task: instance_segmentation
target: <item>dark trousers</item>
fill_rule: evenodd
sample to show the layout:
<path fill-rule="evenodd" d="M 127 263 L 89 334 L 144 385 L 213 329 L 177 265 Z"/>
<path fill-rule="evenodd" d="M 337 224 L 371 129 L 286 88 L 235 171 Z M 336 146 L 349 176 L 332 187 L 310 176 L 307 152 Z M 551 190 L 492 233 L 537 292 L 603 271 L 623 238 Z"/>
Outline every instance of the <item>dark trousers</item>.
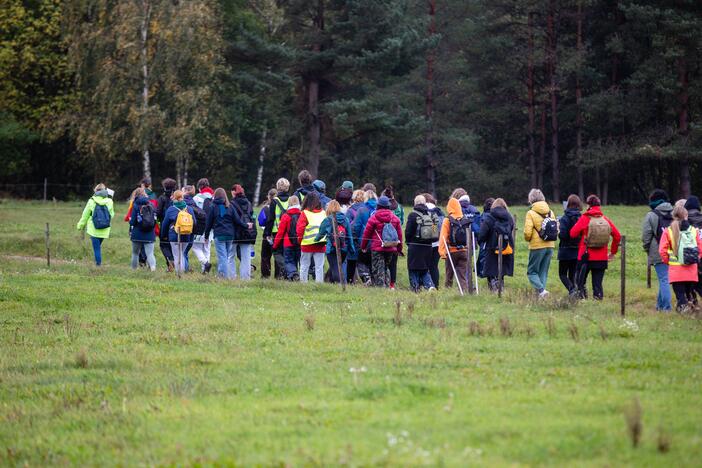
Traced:
<path fill-rule="evenodd" d="M 329 268 L 330 282 L 333 283 L 340 283 L 339 268 L 337 261 L 336 252 L 327 254 L 327 260 L 329 264 Z M 343 263 L 346 257 L 346 253 L 342 253 L 341 256 L 342 265 L 341 270 L 344 275 L 343 268 Z"/>
<path fill-rule="evenodd" d="M 354 284 L 356 271 L 357 260 L 351 260 L 347 259 L 346 262 L 346 274 L 347 282 L 350 284 Z"/>
<path fill-rule="evenodd" d="M 167 262 L 167 264 L 173 264 L 174 260 L 174 258 L 170 242 L 166 240 L 166 241 L 161 240 L 159 243 L 159 246 L 162 253 Z"/>
<path fill-rule="evenodd" d="M 371 255 L 372 257 L 372 275 L 373 285 L 379 287 L 390 287 L 390 267 L 392 260 L 392 258 L 396 256 L 393 252 L 379 252 L 373 251 Z"/>
<path fill-rule="evenodd" d="M 261 274 L 262 278 L 270 278 L 271 274 L 271 261 L 273 254 L 272 247 L 270 243 L 265 239 L 264 239 L 262 243 L 261 254 Z"/>
<path fill-rule="evenodd" d="M 398 255 L 393 255 L 392 259 L 391 259 L 389 267 L 390 279 L 390 284 L 393 285 L 396 283 L 397 277 L 397 271 Z"/>
<path fill-rule="evenodd" d="M 671 283 L 674 293 L 676 297 L 678 311 L 689 303 L 689 298 L 694 292 L 695 287 L 696 283 L 692 282 L 675 282 Z"/>
<path fill-rule="evenodd" d="M 593 298 L 597 300 L 602 300 L 604 295 L 603 286 L 603 281 L 606 269 L 602 268 L 592 268 L 587 260 L 578 262 L 576 277 L 576 282 L 579 293 L 579 297 L 584 298 L 586 297 L 586 286 L 587 276 L 590 275 L 591 277 L 592 290 Z"/>
<path fill-rule="evenodd" d="M 361 282 L 365 284 L 370 282 L 372 277 L 371 273 L 372 265 L 372 259 L 371 252 L 361 252 L 358 254 L 358 258 L 356 266 Z"/>
<path fill-rule="evenodd" d="M 562 283 L 568 291 L 569 293 L 573 294 L 577 289 L 576 277 L 577 265 L 578 262 L 576 258 L 575 260 L 559 260 L 559 276 Z"/>
<path fill-rule="evenodd" d="M 285 273 L 286 279 L 291 280 L 299 280 L 298 266 L 300 261 L 301 253 L 300 248 L 284 248 Z"/>
<path fill-rule="evenodd" d="M 285 268 L 284 247 L 280 247 L 277 249 L 273 250 L 274 270 L 275 279 L 285 279 L 285 272 L 286 272 Z"/>
<path fill-rule="evenodd" d="M 432 255 L 431 266 L 429 270 L 430 275 L 435 288 L 439 289 L 440 275 L 440 271 L 439 266 L 440 260 L 440 256 L 438 247 L 433 247 L 432 251 Z"/>

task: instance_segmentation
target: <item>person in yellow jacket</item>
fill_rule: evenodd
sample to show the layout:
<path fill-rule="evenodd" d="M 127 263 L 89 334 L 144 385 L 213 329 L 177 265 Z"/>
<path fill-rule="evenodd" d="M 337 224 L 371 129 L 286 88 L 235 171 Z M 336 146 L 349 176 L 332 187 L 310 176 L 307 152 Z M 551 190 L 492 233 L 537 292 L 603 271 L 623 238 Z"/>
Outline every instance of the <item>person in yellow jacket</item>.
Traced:
<path fill-rule="evenodd" d="M 558 233 L 558 225 L 554 214 L 545 200 L 544 194 L 538 189 L 533 189 L 529 192 L 528 199 L 530 207 L 525 219 L 524 238 L 528 242 L 529 256 L 527 274 L 529 281 L 541 299 L 550 295 L 546 288 L 550 264 Z"/>
<path fill-rule="evenodd" d="M 446 288 L 451 288 L 453 284 L 454 274 L 454 270 L 461 288 L 465 291 L 467 287 L 467 274 L 469 266 L 468 264 L 466 243 L 467 233 L 471 228 L 468 218 L 464 218 L 461 206 L 459 200 L 455 198 L 451 198 L 447 205 L 447 211 L 448 215 L 444 218 L 441 228 L 439 242 L 439 256 L 445 260 L 445 284 Z"/>
<path fill-rule="evenodd" d="M 77 230 L 86 230 L 91 239 L 96 266 L 101 266 L 102 260 L 101 250 L 102 242 L 110 236 L 111 221 L 115 214 L 112 200 L 104 184 L 100 183 L 94 188 L 94 194 L 87 202 L 77 226 Z"/>

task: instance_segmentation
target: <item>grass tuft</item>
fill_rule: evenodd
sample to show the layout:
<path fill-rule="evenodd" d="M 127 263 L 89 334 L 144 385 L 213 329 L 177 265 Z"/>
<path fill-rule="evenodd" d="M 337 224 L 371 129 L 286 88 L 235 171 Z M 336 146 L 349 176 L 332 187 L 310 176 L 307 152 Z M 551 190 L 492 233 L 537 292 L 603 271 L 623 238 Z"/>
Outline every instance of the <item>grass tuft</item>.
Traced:
<path fill-rule="evenodd" d="M 305 326 L 308 332 L 309 331 L 313 331 L 315 328 L 315 323 L 316 321 L 314 316 L 312 315 L 308 315 L 304 317 Z"/>
<path fill-rule="evenodd" d="M 557 331 L 555 322 L 554 317 L 550 316 L 546 319 L 545 323 L 545 327 L 546 331 L 549 336 L 549 337 L 554 338 L 556 337 Z"/>
<path fill-rule="evenodd" d="M 513 326 L 509 318 L 505 317 L 501 317 L 499 321 L 500 332 L 503 337 L 512 337 L 514 331 Z"/>
<path fill-rule="evenodd" d="M 668 432 L 661 426 L 658 430 L 657 441 L 657 450 L 661 453 L 669 453 L 671 446 L 671 438 Z"/>
<path fill-rule="evenodd" d="M 580 335 L 578 326 L 573 322 L 571 322 L 568 328 L 569 333 L 573 341 L 578 342 L 580 338 Z"/>
<path fill-rule="evenodd" d="M 84 369 L 88 367 L 89 364 L 86 351 L 85 349 L 82 349 L 76 354 L 75 359 L 75 363 L 76 367 Z"/>
<path fill-rule="evenodd" d="M 642 408 L 638 397 L 634 397 L 629 407 L 625 411 L 625 419 L 629 436 L 633 447 L 636 448 L 639 446 L 643 430 L 642 415 Z"/>

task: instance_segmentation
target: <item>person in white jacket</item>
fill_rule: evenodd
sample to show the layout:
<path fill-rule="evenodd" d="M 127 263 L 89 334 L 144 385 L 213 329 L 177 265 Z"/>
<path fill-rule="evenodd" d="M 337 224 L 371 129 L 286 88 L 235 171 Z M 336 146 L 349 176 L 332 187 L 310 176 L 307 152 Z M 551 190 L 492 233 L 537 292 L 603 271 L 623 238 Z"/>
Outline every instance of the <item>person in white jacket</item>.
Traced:
<path fill-rule="evenodd" d="M 210 261 L 211 257 L 211 252 L 212 234 L 206 239 L 204 235 L 194 236 L 194 238 L 192 250 L 195 254 L 202 267 L 202 274 L 208 274 L 212 266 Z M 200 178 L 197 183 L 198 194 L 192 197 L 197 207 L 208 213 L 209 206 L 212 202 L 214 190 L 213 191 L 207 178 Z"/>

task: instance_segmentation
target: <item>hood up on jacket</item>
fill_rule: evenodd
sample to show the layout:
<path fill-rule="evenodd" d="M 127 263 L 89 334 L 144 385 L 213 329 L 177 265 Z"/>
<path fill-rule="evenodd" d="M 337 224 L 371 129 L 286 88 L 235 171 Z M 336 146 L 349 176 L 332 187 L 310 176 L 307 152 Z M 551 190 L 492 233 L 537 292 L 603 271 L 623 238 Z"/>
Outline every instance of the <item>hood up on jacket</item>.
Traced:
<path fill-rule="evenodd" d="M 479 214 L 479 212 L 477 208 L 468 201 L 466 200 L 462 200 L 464 201 L 459 201 L 460 204 L 464 215 L 475 214 Z"/>
<path fill-rule="evenodd" d="M 673 206 L 668 202 L 664 202 L 660 204 L 652 211 L 660 212 L 658 213 L 665 215 L 671 215 L 672 217 Z"/>
<path fill-rule="evenodd" d="M 379 208 L 375 211 L 374 215 L 377 220 L 383 223 L 389 223 L 392 219 L 394 216 L 393 212 L 389 209 L 385 208 Z"/>
<path fill-rule="evenodd" d="M 450 217 L 454 219 L 459 219 L 463 217 L 463 213 L 461 205 L 459 201 L 455 198 L 451 198 L 448 202 L 447 207 L 447 212 Z"/>
<path fill-rule="evenodd" d="M 96 204 L 101 205 L 106 205 L 109 201 L 111 199 L 109 199 L 107 190 L 102 190 L 95 192 L 92 198 Z"/>
<path fill-rule="evenodd" d="M 511 222 L 513 219 L 511 215 L 506 208 L 499 206 L 491 209 L 490 214 L 495 219 L 500 222 Z"/>

